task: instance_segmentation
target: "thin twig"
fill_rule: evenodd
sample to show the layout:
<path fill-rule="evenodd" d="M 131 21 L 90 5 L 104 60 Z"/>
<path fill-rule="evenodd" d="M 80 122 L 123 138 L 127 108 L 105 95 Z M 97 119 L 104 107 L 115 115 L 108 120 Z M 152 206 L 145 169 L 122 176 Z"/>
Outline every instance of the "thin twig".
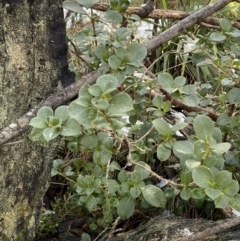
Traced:
<path fill-rule="evenodd" d="M 108 236 L 107 240 L 108 240 L 113 237 L 113 235 L 116 230 L 116 228 L 121 219 L 120 217 L 117 217 L 113 224 L 112 225 L 112 230 Z"/>
<path fill-rule="evenodd" d="M 142 137 L 137 140 L 133 142 L 130 143 L 135 144 L 143 139 L 148 135 L 149 135 L 151 131 L 152 131 L 154 127 L 152 126 Z"/>
<path fill-rule="evenodd" d="M 111 228 L 106 228 L 92 241 L 97 241 L 106 231 L 110 229 Z M 104 237 L 105 237 L 105 236 L 104 235 Z M 102 240 L 102 239 L 101 238 L 101 240 Z"/>
<path fill-rule="evenodd" d="M 184 104 L 179 100 L 171 97 L 170 95 L 165 89 L 161 88 L 161 92 L 166 96 L 164 97 L 172 103 L 172 105 L 173 105 L 181 109 L 185 110 L 189 112 L 207 112 L 208 116 L 214 121 L 216 121 L 219 116 L 215 113 L 209 110 L 199 106 L 195 106 L 195 107 L 188 106 Z"/>
<path fill-rule="evenodd" d="M 71 51 L 73 53 L 82 61 L 86 64 L 90 64 L 82 58 L 79 53 L 79 51 L 74 42 L 69 38 L 66 39 L 71 43 L 71 44 L 73 47 L 75 52 Z"/>
<path fill-rule="evenodd" d="M 193 107 L 189 106 L 186 105 L 179 100 L 171 97 L 171 96 L 164 88 L 160 88 L 160 90 L 165 96 L 164 100 L 169 100 L 174 106 L 187 111 L 190 112 L 207 112 L 208 116 L 214 121 L 216 121 L 219 116 L 219 115 L 205 108 L 198 106 Z M 156 77 L 151 71 L 147 70 L 146 73 L 150 75 L 150 76 L 156 80 Z M 155 96 L 160 94 L 153 91 L 152 90 L 151 95 Z"/>
<path fill-rule="evenodd" d="M 200 25 L 204 27 L 215 29 L 220 30 L 221 29 L 220 26 L 213 25 L 206 23 L 202 22 L 198 25 Z"/>
<path fill-rule="evenodd" d="M 147 168 L 139 163 L 135 162 L 131 160 L 130 161 L 131 163 L 140 167 L 141 167 L 152 174 L 152 176 L 156 177 L 158 180 L 163 181 L 167 184 L 165 185 L 171 185 L 171 186 L 183 188 L 184 186 L 185 185 L 174 183 L 176 182 L 170 181 L 166 179 L 161 176 L 160 176 L 151 170 Z"/>
<path fill-rule="evenodd" d="M 12 142 L 6 143 L 2 146 L 6 146 L 18 144 L 24 142 L 23 138 L 22 140 Z"/>
<path fill-rule="evenodd" d="M 157 8 L 150 12 L 147 17 L 143 17 L 145 18 L 154 19 L 164 19 L 177 20 L 181 20 L 189 16 L 190 14 L 191 13 L 181 11 L 173 10 L 169 10 L 157 9 Z M 217 26 L 221 26 L 220 25 L 221 18 L 207 17 L 203 19 L 200 21 L 196 23 L 200 25 L 202 24 L 200 23 L 204 23 Z M 94 5 L 93 4 L 92 8 L 99 11 L 106 11 L 108 10 L 110 6 L 107 4 L 103 3 L 99 3 Z M 138 7 L 129 7 L 126 11 L 126 12 L 128 15 L 135 14 L 139 16 L 138 12 L 142 8 Z M 231 23 L 233 27 L 240 29 L 240 23 L 235 21 L 232 21 Z M 239 0 L 235 0 L 235 2 L 240 2 Z M 206 27 L 208 27 L 207 24 Z"/>

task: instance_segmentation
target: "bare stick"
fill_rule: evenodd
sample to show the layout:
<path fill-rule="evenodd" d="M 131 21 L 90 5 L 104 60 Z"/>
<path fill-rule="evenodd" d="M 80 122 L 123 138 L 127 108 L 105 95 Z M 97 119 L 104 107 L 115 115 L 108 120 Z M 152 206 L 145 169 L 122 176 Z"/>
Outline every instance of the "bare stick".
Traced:
<path fill-rule="evenodd" d="M 164 88 L 160 88 L 160 91 L 165 95 L 164 98 L 165 101 L 168 100 L 176 107 L 181 108 L 179 109 L 185 110 L 189 112 L 206 112 L 210 118 L 214 121 L 216 121 L 219 116 L 219 115 L 205 108 L 198 106 L 193 106 L 195 107 L 188 106 L 183 103 L 179 100 L 171 97 L 171 96 Z M 146 73 L 150 75 L 152 78 L 156 79 L 156 77 L 151 71 L 147 70 Z M 153 96 L 159 95 L 159 93 L 157 93 L 154 91 L 152 91 L 151 94 Z"/>
<path fill-rule="evenodd" d="M 166 183 L 166 185 L 169 185 L 175 187 L 183 188 L 185 186 L 182 184 L 178 184 L 174 182 L 164 178 L 161 176 L 160 176 L 151 170 L 147 168 L 143 165 L 139 163 L 135 162 L 131 160 L 129 160 L 129 162 L 140 167 L 141 167 L 147 171 L 153 176 L 157 178 L 157 179 Z"/>
<path fill-rule="evenodd" d="M 231 2 L 233 1 L 231 0 L 218 0 L 208 5 L 200 10 L 185 18 L 165 31 L 164 32 L 145 43 L 145 47 L 147 48 L 148 52 L 151 52 L 162 45 L 164 43 L 179 35 L 181 33 L 186 29 L 196 23 L 200 22 L 205 18 L 211 15 L 224 7 Z"/>
<path fill-rule="evenodd" d="M 171 97 L 170 95 L 165 89 L 161 88 L 161 92 L 165 95 L 165 100 L 169 100 L 174 106 L 179 108 L 183 110 L 185 110 L 189 112 L 206 112 L 210 118 L 214 121 L 216 121 L 219 116 L 215 113 L 205 108 L 198 106 L 193 107 L 189 106 L 186 105 L 179 100 Z"/>
<path fill-rule="evenodd" d="M 155 9 L 146 16 L 144 14 L 144 18 L 159 19 L 181 20 L 189 16 L 190 16 L 191 13 L 183 12 L 184 11 L 167 10 L 159 9 Z M 221 18 L 207 17 L 201 20 L 201 22 L 197 22 L 197 24 L 203 25 L 205 27 L 209 28 L 213 28 L 217 26 L 221 26 L 220 25 Z M 136 7 L 129 7 L 126 11 L 127 15 L 135 14 L 141 17 L 141 14 L 138 13 L 140 13 L 142 8 Z M 92 8 L 99 11 L 106 11 L 111 7 L 107 4 L 101 3 L 97 3 L 99 4 L 95 4 Z M 232 21 L 231 23 L 233 27 L 240 29 L 240 23 L 238 22 Z"/>
<path fill-rule="evenodd" d="M 18 136 L 26 131 L 28 127 L 28 124 L 33 117 L 35 117 L 36 114 L 39 109 L 44 106 L 48 106 L 54 108 L 70 100 L 76 96 L 78 94 L 79 88 L 85 84 L 93 84 L 100 75 L 99 71 L 94 71 L 72 84 L 63 89 L 64 90 L 59 91 L 40 103 L 25 114 L 16 120 L 17 121 L 10 124 L 10 125 L 0 130 L 0 147 L 4 144 L 6 143 L 13 138 Z"/>
<path fill-rule="evenodd" d="M 131 160 L 130 162 L 140 167 L 141 167 L 150 173 L 151 173 L 151 175 L 157 178 L 157 179 L 166 183 L 166 185 L 169 185 L 175 187 L 183 188 L 185 186 L 182 184 L 178 184 L 174 182 L 164 178 L 160 176 L 151 170 L 147 168 L 139 163 L 135 162 Z"/>

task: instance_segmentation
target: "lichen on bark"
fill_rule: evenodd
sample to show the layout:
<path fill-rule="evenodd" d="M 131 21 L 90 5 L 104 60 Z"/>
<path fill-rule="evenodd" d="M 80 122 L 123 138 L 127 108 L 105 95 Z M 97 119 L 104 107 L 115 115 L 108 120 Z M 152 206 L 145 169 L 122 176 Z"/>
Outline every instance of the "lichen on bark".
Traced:
<path fill-rule="evenodd" d="M 73 80 L 74 76 L 68 71 L 67 56 L 67 48 L 65 26 L 61 4 L 62 0 L 38 0 L 34 1 L 26 0 L 12 0 L 0 10 L 0 121 L 0 130 L 14 121 L 51 94 L 55 92 L 59 81 L 63 81 L 67 79 Z M 47 148 L 40 147 L 38 144 L 30 142 L 27 132 L 12 141 L 22 140 L 19 143 L 0 147 L 0 187 L 1 191 L 0 202 L 0 240 L 19 240 L 29 241 L 33 239 L 37 225 L 39 220 L 42 202 L 42 198 L 47 188 L 50 176 L 51 164 L 55 154 L 57 143 L 53 143 Z"/>

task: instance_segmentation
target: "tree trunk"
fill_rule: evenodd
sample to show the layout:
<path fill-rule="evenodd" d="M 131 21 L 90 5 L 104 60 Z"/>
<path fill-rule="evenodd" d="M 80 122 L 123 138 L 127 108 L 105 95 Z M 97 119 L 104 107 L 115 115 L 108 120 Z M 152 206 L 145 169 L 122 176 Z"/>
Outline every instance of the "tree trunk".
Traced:
<path fill-rule="evenodd" d="M 1 0 L 0 3 L 0 129 L 8 125 L 55 91 L 60 81 L 64 83 L 66 79 L 73 79 L 73 76 L 68 71 L 67 58 L 67 48 L 65 26 L 61 4 L 62 0 L 10 0 L 4 5 Z M 28 241 L 33 240 L 39 220 L 42 203 L 42 198 L 47 188 L 50 175 L 51 163 L 54 157 L 57 144 L 52 144 L 47 148 L 41 147 L 28 139 L 28 132 L 18 138 L 0 148 L 0 188 L 1 192 L 0 201 L 0 240 Z"/>

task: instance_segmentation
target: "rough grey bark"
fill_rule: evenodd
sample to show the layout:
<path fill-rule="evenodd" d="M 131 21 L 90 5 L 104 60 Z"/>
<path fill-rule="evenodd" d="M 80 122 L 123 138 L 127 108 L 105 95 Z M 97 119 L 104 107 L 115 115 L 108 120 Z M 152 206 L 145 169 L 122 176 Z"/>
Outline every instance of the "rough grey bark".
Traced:
<path fill-rule="evenodd" d="M 219 225 L 223 225 L 230 220 L 221 220 L 216 222 L 208 220 L 202 219 L 189 219 L 178 217 L 171 216 L 167 217 L 163 217 L 157 216 L 145 224 L 141 226 L 136 230 L 114 236 L 107 240 L 107 235 L 99 241 L 106 241 L 104 240 L 113 241 L 160 241 L 164 240 L 169 241 L 194 241 L 192 240 L 225 241 L 230 240 L 235 241 L 240 240 L 240 229 L 237 227 L 227 230 L 225 228 L 224 233 L 220 231 L 216 233 L 207 232 L 208 236 L 197 237 L 196 234 L 206 231 L 212 228 L 213 229 Z"/>
<path fill-rule="evenodd" d="M 65 27 L 61 5 L 61 0 L 10 0 L 8 1 L 0 1 L 0 118 L 0 129 L 8 125 L 21 116 L 55 91 L 60 80 L 65 84 L 65 80 L 73 78 L 68 71 L 67 58 L 67 49 Z M 48 148 L 44 148 L 30 141 L 25 133 L 13 141 L 22 140 L 16 144 L 9 145 L 1 147 L 0 152 L 0 188 L 1 192 L 0 199 L 0 240 L 28 241 L 33 240 L 38 222 L 42 203 L 42 198 L 47 188 L 51 167 L 51 161 L 53 160 L 56 147 L 55 143 Z"/>

